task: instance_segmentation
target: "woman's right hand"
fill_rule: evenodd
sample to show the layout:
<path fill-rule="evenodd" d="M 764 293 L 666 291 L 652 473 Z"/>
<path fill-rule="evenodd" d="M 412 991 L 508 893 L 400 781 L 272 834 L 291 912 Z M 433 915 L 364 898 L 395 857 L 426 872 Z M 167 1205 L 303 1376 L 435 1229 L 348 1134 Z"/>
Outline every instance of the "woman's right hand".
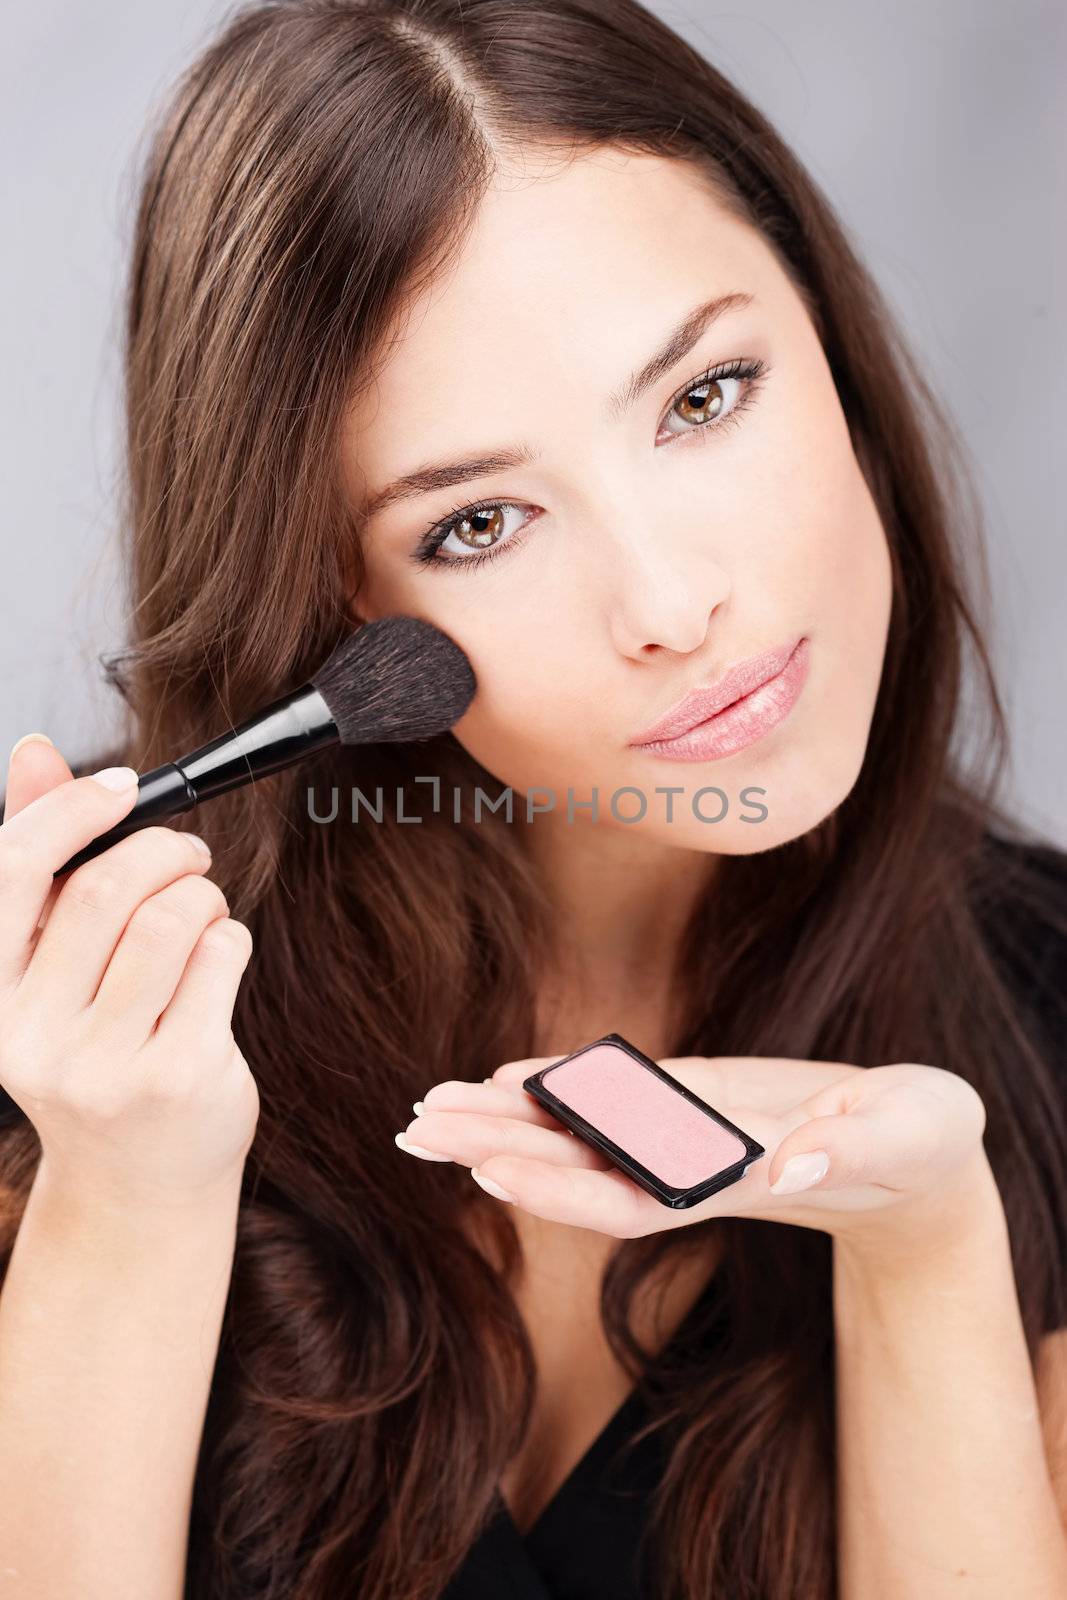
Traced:
<path fill-rule="evenodd" d="M 136 830 L 61 878 L 52 877 L 64 860 L 128 814 L 138 790 L 135 783 L 117 793 L 88 776 L 76 779 L 55 746 L 34 739 L 11 754 L 0 839 L 0 1083 L 35 1125 L 45 1164 L 76 1192 L 81 1187 L 120 1201 L 180 1204 L 238 1182 L 260 1114 L 257 1086 L 231 1032 L 232 1006 L 253 946 L 248 928 L 230 918 L 223 892 L 205 876 L 211 860 L 190 834 L 162 825 Z"/>

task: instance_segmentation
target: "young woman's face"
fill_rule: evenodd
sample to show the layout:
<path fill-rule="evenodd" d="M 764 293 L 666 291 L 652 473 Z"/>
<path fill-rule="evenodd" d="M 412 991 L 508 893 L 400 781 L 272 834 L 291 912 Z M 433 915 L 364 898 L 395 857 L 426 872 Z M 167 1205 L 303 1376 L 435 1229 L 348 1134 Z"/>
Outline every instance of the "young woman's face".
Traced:
<path fill-rule="evenodd" d="M 468 653 L 479 687 L 454 736 L 515 797 L 517 819 L 554 798 L 554 823 L 588 824 L 595 791 L 598 823 L 692 849 L 740 854 L 766 849 L 811 829 L 847 796 L 861 767 L 883 661 L 891 598 L 889 550 L 817 335 L 801 299 L 759 235 L 721 210 L 700 174 L 683 162 L 604 151 L 500 181 L 485 198 L 456 267 L 409 308 L 379 379 L 350 411 L 342 447 L 346 488 L 359 514 L 391 484 L 418 470 L 425 483 L 373 512 L 362 536 L 367 578 L 352 603 L 353 620 L 405 613 L 437 624 Z M 735 664 L 800 642 L 799 653 L 771 688 L 719 724 L 727 744 L 657 755 L 632 743 L 695 686 L 712 683 Z M 690 329 L 646 383 L 633 380 L 697 307 L 727 295 L 751 298 Z M 761 700 L 787 713 L 768 727 Z"/>

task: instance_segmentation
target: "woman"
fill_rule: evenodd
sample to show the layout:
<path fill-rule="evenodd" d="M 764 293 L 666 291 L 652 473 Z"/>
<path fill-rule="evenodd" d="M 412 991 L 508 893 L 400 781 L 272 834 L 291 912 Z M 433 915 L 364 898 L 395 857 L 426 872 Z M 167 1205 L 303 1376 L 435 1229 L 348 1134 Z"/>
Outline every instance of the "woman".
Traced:
<path fill-rule="evenodd" d="M 1006 730 L 969 581 L 981 558 L 981 524 L 935 401 L 822 195 L 768 124 L 714 68 L 633 0 L 303 2 L 246 6 L 190 67 L 156 131 L 144 174 L 130 276 L 127 350 L 133 643 L 113 674 L 129 705 L 129 738 L 110 758 L 145 771 L 307 679 L 339 636 L 375 616 L 410 613 L 441 626 L 471 657 L 479 693 L 451 733 L 419 746 L 338 747 L 195 815 L 214 857 L 197 867 L 177 830 L 145 830 L 50 888 L 53 867 L 127 808 L 37 740 L 12 756 L 0 853 L 22 897 L 7 923 L 9 1043 L 0 1076 L 24 1113 L 5 1129 L 7 1421 L 4 1545 L 17 1571 L 45 1571 L 44 1483 L 31 1473 L 54 1433 L 67 1443 L 49 1490 L 80 1531 L 59 1556 L 67 1591 L 114 1593 L 118 1542 L 141 1595 L 252 1596 L 306 1600 L 571 1595 L 810 1597 L 1060 1592 L 1067 1581 L 1067 1149 L 1060 986 L 1067 943 L 1067 860 L 1015 831 L 994 801 Z M 665 1209 L 557 1125 L 520 1087 L 531 1070 L 611 1030 L 624 1035 L 767 1147 L 741 1181 L 687 1212 Z M 184 883 L 193 936 L 239 919 L 253 940 L 212 970 L 198 941 L 170 1007 L 109 975 L 108 1004 L 72 992 L 79 937 L 112 947 L 126 915 Z M 675 702 L 754 656 L 752 699 L 702 742 L 656 738 Z M 989 759 L 966 771 L 951 751 L 969 649 L 987 699 Z M 41 1091 L 46 999 L 93 1066 Z M 350 822 L 347 793 L 380 787 L 421 824 Z M 123 851 L 132 881 L 111 872 L 108 939 L 92 868 Z M 503 786 L 531 801 L 508 816 L 469 803 Z M 157 1017 L 147 1090 L 134 1052 Z"/>

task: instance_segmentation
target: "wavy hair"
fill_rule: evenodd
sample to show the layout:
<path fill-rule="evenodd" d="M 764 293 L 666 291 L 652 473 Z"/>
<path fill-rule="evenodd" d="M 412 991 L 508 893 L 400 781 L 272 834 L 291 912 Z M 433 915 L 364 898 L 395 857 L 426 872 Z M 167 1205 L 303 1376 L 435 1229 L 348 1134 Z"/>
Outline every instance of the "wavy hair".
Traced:
<path fill-rule="evenodd" d="M 893 594 L 884 668 L 862 769 L 848 797 L 814 830 L 769 852 L 722 858 L 713 893 L 696 907 L 678 957 L 683 1005 L 670 1052 L 939 1063 L 972 1081 L 987 1106 L 986 1145 L 1005 1203 L 1027 1340 L 1067 1320 L 1067 1127 L 1043 1016 L 1053 990 L 1020 1000 L 1033 930 L 1066 934 L 1063 892 L 1044 888 L 1060 855 L 1021 836 L 996 802 L 1007 737 L 980 618 L 989 601 L 981 513 L 959 442 L 829 203 L 772 126 L 711 63 L 635 0 L 263 0 L 232 10 L 154 115 L 139 168 L 124 337 L 127 444 L 122 512 L 130 590 L 128 640 L 108 665 L 127 724 L 116 759 L 146 771 L 308 679 L 350 624 L 351 568 L 361 534 L 338 473 L 342 417 L 383 356 L 396 310 L 451 260 L 506 148 L 579 152 L 607 145 L 696 163 L 719 203 L 760 230 L 802 296 L 818 332 L 890 546 Z M 235 1262 L 194 1484 L 186 1589 L 189 1600 L 435 1600 L 487 1521 L 501 1470 L 521 1440 L 534 1403 L 534 1356 L 511 1289 L 520 1251 L 512 1219 L 442 1162 L 408 1183 L 391 1136 L 426 1085 L 533 1054 L 538 953 L 550 947 L 551 909 L 517 831 L 496 815 L 459 827 L 422 806 L 422 826 L 323 827 L 309 819 L 307 786 L 406 788 L 405 805 L 420 814 L 414 775 L 431 770 L 463 790 L 493 781 L 449 733 L 427 745 L 337 746 L 196 813 L 232 911 L 256 937 L 233 1023 L 260 1090 L 260 1121 L 244 1174 Z M 722 1219 L 621 1243 L 603 1279 L 601 1312 L 612 1347 L 637 1378 L 648 1361 L 628 1320 L 631 1294 L 666 1253 L 715 1243 L 730 1325 L 714 1362 L 678 1351 L 659 1371 L 650 1426 L 670 1437 L 669 1464 L 652 1500 L 647 1554 L 661 1600 L 711 1594 L 828 1600 L 835 1591 L 834 1390 L 830 1239 L 823 1233 L 749 1219 Z M 40 1150 L 25 1119 L 0 1139 L 5 1264 Z M 976 689 L 969 763 L 956 750 L 968 669 Z M 479 1205 L 498 1260 L 475 1249 L 461 1223 Z"/>

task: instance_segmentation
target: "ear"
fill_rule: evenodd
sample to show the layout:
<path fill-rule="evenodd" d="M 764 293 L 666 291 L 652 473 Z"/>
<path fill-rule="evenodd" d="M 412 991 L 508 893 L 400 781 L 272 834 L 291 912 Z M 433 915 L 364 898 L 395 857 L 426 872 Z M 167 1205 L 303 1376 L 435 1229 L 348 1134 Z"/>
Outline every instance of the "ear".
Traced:
<path fill-rule="evenodd" d="M 360 550 L 354 544 L 343 552 L 341 562 L 341 577 L 345 613 L 353 628 L 375 619 L 375 609 L 367 593 L 365 564 Z"/>

